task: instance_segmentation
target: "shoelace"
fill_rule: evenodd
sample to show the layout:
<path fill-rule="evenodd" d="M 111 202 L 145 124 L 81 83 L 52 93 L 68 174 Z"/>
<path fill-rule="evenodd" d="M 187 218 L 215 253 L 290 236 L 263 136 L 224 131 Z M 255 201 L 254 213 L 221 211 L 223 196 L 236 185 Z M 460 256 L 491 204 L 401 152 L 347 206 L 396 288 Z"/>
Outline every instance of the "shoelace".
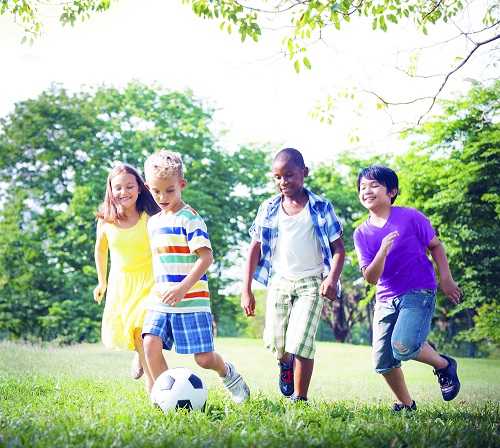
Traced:
<path fill-rule="evenodd" d="M 453 385 L 452 384 L 452 383 L 448 376 L 446 376 L 446 374 L 435 371 L 434 374 L 438 377 L 438 381 L 441 387 L 445 387 Z"/>

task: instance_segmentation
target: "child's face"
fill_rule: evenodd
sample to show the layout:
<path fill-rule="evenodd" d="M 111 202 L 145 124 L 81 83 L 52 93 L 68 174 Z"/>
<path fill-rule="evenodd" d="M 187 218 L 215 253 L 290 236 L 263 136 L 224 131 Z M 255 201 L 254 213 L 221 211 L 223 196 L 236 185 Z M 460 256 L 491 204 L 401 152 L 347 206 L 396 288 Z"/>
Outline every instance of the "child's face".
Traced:
<path fill-rule="evenodd" d="M 369 210 L 375 211 L 380 208 L 391 207 L 391 199 L 396 193 L 392 191 L 388 193 L 387 187 L 374 179 L 369 179 L 362 177 L 360 181 L 359 198 L 363 206 Z"/>
<path fill-rule="evenodd" d="M 135 208 L 139 193 L 139 186 L 134 175 L 124 172 L 113 177 L 110 182 L 113 199 L 115 204 L 126 210 Z"/>
<path fill-rule="evenodd" d="M 186 185 L 186 180 L 175 175 L 164 178 L 160 178 L 155 176 L 147 177 L 146 184 L 150 191 L 154 199 L 161 209 L 163 211 L 169 213 L 175 213 L 183 207 L 181 192 Z"/>
<path fill-rule="evenodd" d="M 275 184 L 279 191 L 286 197 L 294 197 L 302 193 L 304 185 L 304 179 L 308 174 L 308 169 L 299 167 L 291 159 L 277 159 L 273 162 L 272 173 Z"/>

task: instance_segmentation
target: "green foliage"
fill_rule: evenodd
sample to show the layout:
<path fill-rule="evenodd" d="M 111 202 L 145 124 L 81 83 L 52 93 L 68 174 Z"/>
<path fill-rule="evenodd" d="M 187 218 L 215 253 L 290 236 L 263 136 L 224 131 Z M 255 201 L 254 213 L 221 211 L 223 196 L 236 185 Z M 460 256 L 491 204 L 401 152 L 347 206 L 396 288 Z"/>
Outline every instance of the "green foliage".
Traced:
<path fill-rule="evenodd" d="M 498 121 L 500 81 L 488 87 L 475 86 L 468 95 L 455 101 L 444 102 L 444 113 L 408 134 L 413 138 L 411 151 L 399 158 L 402 195 L 398 201 L 419 208 L 430 218 L 445 246 L 452 271 L 464 292 L 464 299 L 461 305 L 453 309 L 442 296 L 438 304 L 439 316 L 444 330 L 453 335 L 464 329 L 470 329 L 473 325 L 472 315 L 485 304 L 497 304 L 500 285 L 498 270 L 500 259 L 500 243 L 498 237 L 500 230 L 499 208 L 500 190 L 500 127 Z M 483 319 L 487 319 L 487 313 L 481 312 L 474 319 L 478 328 L 489 328 L 488 323 L 482 324 Z M 479 333 L 467 332 L 471 340 L 480 340 Z"/>
<path fill-rule="evenodd" d="M 280 15 L 291 31 L 283 39 L 283 47 L 293 64 L 295 71 L 299 72 L 302 66 L 310 70 L 311 64 L 308 58 L 303 56 L 309 42 L 321 36 L 321 32 L 329 27 L 338 30 L 356 20 L 370 19 L 372 29 L 386 32 L 390 24 L 396 25 L 410 19 L 423 33 L 427 35 L 427 26 L 452 19 L 470 5 L 460 0 L 451 2 L 420 0 L 364 0 L 316 0 L 301 2 L 290 0 L 277 2 L 264 0 L 257 6 L 230 0 L 213 1 L 209 0 L 183 0 L 183 3 L 190 4 L 194 13 L 203 18 L 220 21 L 220 28 L 232 32 L 233 27 L 237 29 L 243 42 L 247 36 L 256 41 L 260 38 L 267 21 Z M 498 11 L 491 5 L 486 5 L 483 14 L 483 22 L 489 25 L 496 22 Z"/>
<path fill-rule="evenodd" d="M 107 173 L 114 160 L 124 161 L 141 168 L 146 155 L 160 148 L 168 148 L 182 153 L 189 185 L 183 198 L 206 219 L 214 249 L 215 262 L 211 277 L 213 309 L 216 319 L 223 312 L 234 314 L 235 310 L 224 302 L 219 293 L 229 279 L 222 278 L 222 270 L 228 263 L 226 256 L 232 248 L 237 247 L 265 190 L 265 173 L 268 169 L 267 153 L 257 148 L 243 148 L 231 155 L 219 149 L 210 128 L 212 112 L 189 93 L 169 92 L 132 82 L 123 90 L 103 87 L 71 95 L 62 88 L 55 85 L 37 98 L 16 104 L 14 112 L 0 121 L 0 181 L 6 185 L 3 194 L 4 208 L 0 212 L 0 281 L 3 286 L 0 296 L 0 335 L 49 339 L 58 337 L 63 341 L 97 340 L 100 308 L 92 302 L 92 289 L 96 281 L 93 254 L 95 231 L 94 212 L 103 198 Z"/>
<path fill-rule="evenodd" d="M 3 368 L 0 372 L 0 446 L 17 447 L 91 446 L 156 447 L 283 447 L 319 447 L 326 446 L 363 448 L 388 446 L 399 447 L 496 447 L 500 442 L 497 428 L 500 415 L 498 377 L 500 370 L 499 360 L 459 360 L 464 387 L 458 400 L 445 404 L 439 397 L 438 385 L 428 366 L 412 362 L 404 372 L 412 382 L 419 408 L 415 416 L 392 415 L 387 387 L 381 377 L 371 371 L 369 348 L 320 342 L 312 383 L 310 406 L 295 405 L 279 396 L 277 389 L 277 367 L 272 355 L 261 348 L 260 342 L 244 340 L 218 339 L 217 343 L 222 353 L 228 353 L 248 382 L 252 392 L 251 401 L 241 406 L 235 406 L 224 392 L 220 381 L 215 373 L 195 367 L 191 356 L 178 356 L 168 361 L 174 366 L 183 365 L 194 369 L 210 387 L 206 412 L 173 412 L 165 415 L 151 406 L 141 384 L 127 378 L 130 355 L 122 352 L 111 352 L 94 345 L 82 345 L 62 349 L 50 347 L 42 349 L 14 344 L 0 344 L 0 361 Z"/>
<path fill-rule="evenodd" d="M 59 11 L 59 19 L 61 23 L 73 25 L 78 20 L 84 20 L 88 18 L 93 14 L 105 11 L 111 6 L 111 0 L 71 0 L 63 2 L 53 1 L 42 2 L 35 0 L 0 0 L 0 15 L 8 15 L 12 16 L 14 20 L 22 25 L 25 34 L 22 41 L 32 41 L 42 33 L 43 26 L 42 22 L 44 14 L 43 7 L 56 7 Z"/>

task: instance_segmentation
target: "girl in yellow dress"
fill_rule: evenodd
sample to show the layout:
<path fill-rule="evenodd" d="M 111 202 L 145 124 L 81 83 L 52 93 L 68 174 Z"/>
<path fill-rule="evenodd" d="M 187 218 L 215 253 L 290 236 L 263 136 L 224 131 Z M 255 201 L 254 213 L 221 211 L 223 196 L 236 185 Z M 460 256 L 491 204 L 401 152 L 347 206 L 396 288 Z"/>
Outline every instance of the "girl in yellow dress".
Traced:
<path fill-rule="evenodd" d="M 153 381 L 146 364 L 143 351 L 141 334 L 145 312 L 145 302 L 154 284 L 151 254 L 147 229 L 148 217 L 160 211 L 136 169 L 129 165 L 122 163 L 113 168 L 108 175 L 105 197 L 97 214 L 97 225 L 95 251 L 95 258 L 98 280 L 98 284 L 94 291 L 94 300 L 100 303 L 107 289 L 105 306 L 102 322 L 102 341 L 105 347 L 136 351 L 145 376 L 146 387 L 150 392 Z M 108 249 L 110 254 L 110 271 L 107 277 L 107 267 Z"/>

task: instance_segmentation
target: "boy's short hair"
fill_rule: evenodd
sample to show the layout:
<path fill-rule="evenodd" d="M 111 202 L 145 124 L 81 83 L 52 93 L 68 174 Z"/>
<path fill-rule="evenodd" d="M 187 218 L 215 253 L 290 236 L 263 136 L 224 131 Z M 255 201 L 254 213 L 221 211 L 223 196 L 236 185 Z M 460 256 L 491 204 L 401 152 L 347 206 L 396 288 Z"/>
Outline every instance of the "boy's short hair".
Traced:
<path fill-rule="evenodd" d="M 359 194 L 360 188 L 360 182 L 363 177 L 371 180 L 375 180 L 386 187 L 388 192 L 396 191 L 395 196 L 391 198 L 391 204 L 394 202 L 399 192 L 399 186 L 398 177 L 396 173 L 391 169 L 387 167 L 379 165 L 373 165 L 368 167 L 361 170 L 358 176 L 357 183 L 357 189 Z"/>
<path fill-rule="evenodd" d="M 154 176 L 163 179 L 172 176 L 184 177 L 184 169 L 182 159 L 180 154 L 176 152 L 165 150 L 159 150 L 148 157 L 145 162 L 144 166 L 145 176 Z"/>
<path fill-rule="evenodd" d="M 302 156 L 301 152 L 294 148 L 284 148 L 278 152 L 274 158 L 274 162 L 279 159 L 286 158 L 287 160 L 291 160 L 293 164 L 302 169 L 306 167 L 303 156 Z"/>

